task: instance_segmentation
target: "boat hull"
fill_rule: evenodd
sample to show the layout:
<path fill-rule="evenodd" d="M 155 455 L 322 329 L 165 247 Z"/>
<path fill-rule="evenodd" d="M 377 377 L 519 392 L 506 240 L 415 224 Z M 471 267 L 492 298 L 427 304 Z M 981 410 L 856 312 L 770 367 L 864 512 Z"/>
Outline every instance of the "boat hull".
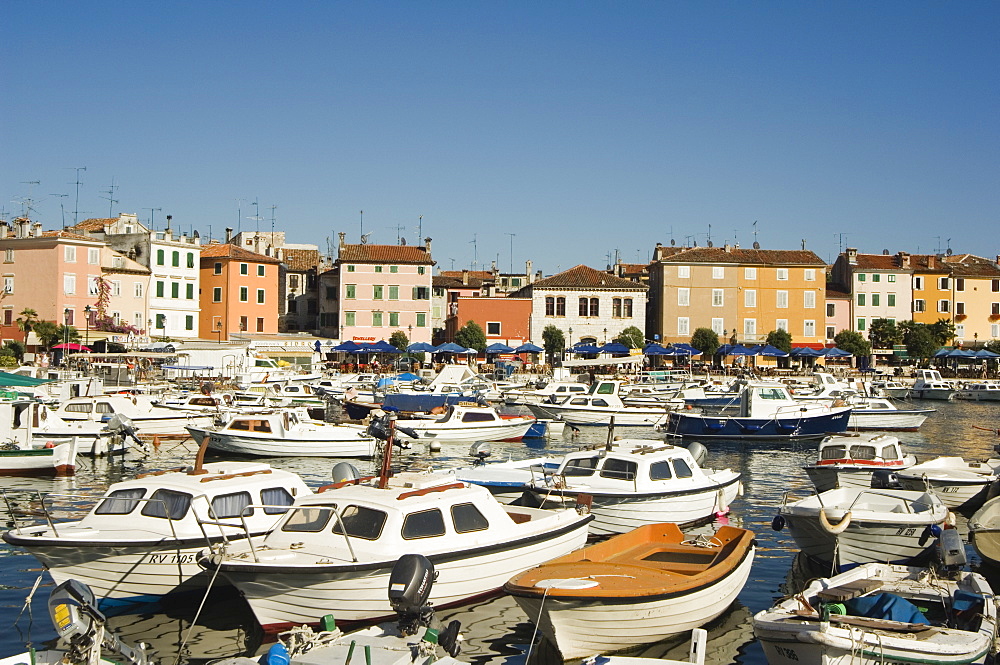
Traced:
<path fill-rule="evenodd" d="M 469 443 L 481 441 L 497 441 L 521 439 L 535 422 L 535 418 L 515 419 L 515 420 L 499 425 L 490 425 L 479 427 L 436 427 L 421 421 L 410 420 L 397 422 L 397 427 L 412 428 L 419 434 L 419 440 L 425 440 L 442 441 L 452 443 Z"/>
<path fill-rule="evenodd" d="M 49 448 L 38 448 L 26 450 L 16 450 L 12 451 L 0 450 L 0 476 L 40 477 L 44 476 L 67 477 L 75 475 L 77 450 L 75 442 L 68 442 Z"/>
<path fill-rule="evenodd" d="M 597 654 L 621 651 L 638 645 L 653 643 L 704 625 L 724 613 L 735 600 L 748 580 L 755 552 L 750 548 L 741 563 L 727 575 L 716 582 L 692 592 L 670 597 L 644 599 L 640 597 L 581 599 L 566 599 L 553 596 L 542 598 L 516 595 L 515 600 L 530 618 L 540 617 L 539 630 L 557 647 L 565 660 L 584 658 Z"/>
<path fill-rule="evenodd" d="M 927 411 L 897 411 L 877 410 L 871 411 L 855 409 L 852 413 L 848 423 L 848 429 L 853 430 L 911 431 L 917 431 L 927 418 Z"/>
<path fill-rule="evenodd" d="M 942 479 L 911 477 L 899 475 L 899 483 L 903 489 L 915 491 L 932 491 L 939 497 L 944 504 L 950 508 L 972 508 L 982 504 L 988 496 L 990 488 L 995 481 L 992 479 L 972 480 L 965 482 L 960 482 L 953 479 Z"/>
<path fill-rule="evenodd" d="M 662 429 L 670 435 L 701 439 L 819 439 L 831 433 L 846 431 L 851 411 L 850 409 L 836 409 L 828 413 L 802 417 L 796 416 L 783 416 L 768 418 L 723 417 L 679 412 L 668 413 L 666 422 Z"/>
<path fill-rule="evenodd" d="M 200 442 L 207 437 L 209 448 L 221 452 L 234 454 L 267 457 L 298 457 L 369 458 L 374 455 L 375 445 L 374 439 L 361 437 L 355 434 L 354 438 L 305 440 L 299 439 L 269 439 L 225 433 L 190 426 L 188 430 L 196 441 Z"/>
<path fill-rule="evenodd" d="M 527 404 L 526 406 L 536 418 L 562 420 L 569 424 L 578 426 L 607 425 L 614 419 L 615 426 L 638 426 L 651 427 L 661 422 L 668 410 L 663 408 L 629 407 L 613 410 L 560 408 L 561 405 L 543 404 Z"/>

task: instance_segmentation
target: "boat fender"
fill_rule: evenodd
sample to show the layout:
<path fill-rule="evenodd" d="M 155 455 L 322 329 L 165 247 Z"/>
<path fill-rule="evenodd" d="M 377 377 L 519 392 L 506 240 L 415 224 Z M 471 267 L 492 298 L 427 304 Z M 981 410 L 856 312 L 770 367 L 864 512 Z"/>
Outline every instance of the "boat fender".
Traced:
<path fill-rule="evenodd" d="M 955 514 L 951 511 L 949 511 L 946 518 L 945 523 L 945 528 L 956 528 L 957 520 Z"/>
<path fill-rule="evenodd" d="M 290 661 L 290 656 L 287 647 L 279 641 L 273 645 L 269 649 L 264 660 L 264 665 L 288 665 Z"/>
<path fill-rule="evenodd" d="M 777 531 L 782 531 L 786 523 L 785 518 L 781 514 L 777 514 L 772 520 L 771 525 L 772 530 Z"/>
<path fill-rule="evenodd" d="M 730 509 L 727 504 L 726 506 L 724 489 L 720 488 L 717 492 L 716 501 L 716 506 L 715 517 L 721 517 L 729 513 Z"/>
<path fill-rule="evenodd" d="M 741 480 L 737 484 L 737 495 L 741 497 L 744 496 L 745 492 L 745 488 Z"/>
<path fill-rule="evenodd" d="M 51 449 L 55 447 L 55 446 L 54 442 L 50 441 L 49 441 L 44 444 L 44 448 L 49 449 Z"/>
<path fill-rule="evenodd" d="M 841 521 L 836 524 L 832 524 L 829 520 L 826 514 L 826 508 L 820 509 L 819 518 L 821 528 L 828 533 L 836 535 L 844 532 L 850 524 L 852 516 L 851 511 L 847 511 Z"/>
<path fill-rule="evenodd" d="M 943 530 L 940 525 L 935 524 L 926 526 L 918 540 L 919 546 L 924 546 L 931 537 L 935 538 L 939 538 Z"/>

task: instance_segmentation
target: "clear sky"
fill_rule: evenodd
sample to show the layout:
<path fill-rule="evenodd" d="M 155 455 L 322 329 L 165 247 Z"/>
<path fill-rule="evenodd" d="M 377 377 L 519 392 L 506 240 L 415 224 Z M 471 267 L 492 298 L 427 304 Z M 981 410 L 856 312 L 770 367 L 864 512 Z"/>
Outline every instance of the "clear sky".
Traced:
<path fill-rule="evenodd" d="M 617 249 L 625 262 L 647 261 L 655 243 L 754 242 L 767 248 L 798 249 L 802 243 L 830 262 L 847 245 L 873 254 L 883 251 L 1000 253 L 1000 2 L 157 2 L 5 2 L 0 9 L 0 70 L 4 94 L 0 120 L 0 204 L 7 219 L 21 214 L 31 198 L 32 217 L 55 229 L 68 220 L 133 211 L 162 229 L 168 213 L 177 227 L 219 237 L 227 226 L 284 230 L 288 241 L 326 245 L 343 230 L 354 243 L 363 229 L 374 243 L 417 242 L 419 215 L 440 268 L 522 268 L 528 259 L 547 274 L 582 263 L 602 268 Z"/>

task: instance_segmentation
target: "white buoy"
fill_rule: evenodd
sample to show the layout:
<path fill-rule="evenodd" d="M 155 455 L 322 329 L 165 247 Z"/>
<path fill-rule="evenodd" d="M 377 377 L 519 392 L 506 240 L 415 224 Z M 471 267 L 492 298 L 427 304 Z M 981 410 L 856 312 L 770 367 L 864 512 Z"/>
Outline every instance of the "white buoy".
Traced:
<path fill-rule="evenodd" d="M 429 442 L 429 448 L 430 452 L 441 452 L 441 446 L 440 442 L 436 441 Z"/>

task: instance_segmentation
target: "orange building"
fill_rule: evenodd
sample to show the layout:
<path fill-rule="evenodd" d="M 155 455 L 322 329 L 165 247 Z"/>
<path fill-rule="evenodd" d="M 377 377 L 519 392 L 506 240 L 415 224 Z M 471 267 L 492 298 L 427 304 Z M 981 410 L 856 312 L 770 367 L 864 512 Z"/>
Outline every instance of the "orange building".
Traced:
<path fill-rule="evenodd" d="M 232 334 L 241 332 L 278 333 L 279 296 L 279 260 L 247 250 L 235 245 L 215 243 L 202 247 L 200 263 L 201 290 L 200 295 L 200 330 L 203 337 L 210 338 L 216 334 L 220 341 L 229 339 Z"/>
<path fill-rule="evenodd" d="M 454 314 L 446 319 L 445 341 L 453 341 L 457 331 L 470 321 L 477 323 L 484 331 L 487 345 L 499 342 L 515 347 L 531 340 L 540 346 L 542 342 L 529 339 L 532 308 L 532 300 L 528 298 L 486 297 L 459 297 L 454 304 Z"/>

